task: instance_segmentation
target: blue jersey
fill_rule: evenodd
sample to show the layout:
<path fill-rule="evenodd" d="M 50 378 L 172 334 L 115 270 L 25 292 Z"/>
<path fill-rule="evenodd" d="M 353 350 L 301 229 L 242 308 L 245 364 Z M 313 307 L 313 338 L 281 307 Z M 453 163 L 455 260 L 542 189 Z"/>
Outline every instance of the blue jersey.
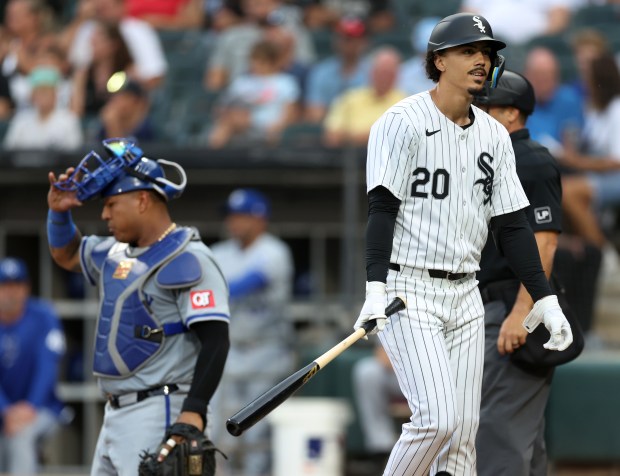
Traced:
<path fill-rule="evenodd" d="M 55 389 L 58 373 L 58 363 L 65 351 L 65 340 L 58 317 L 51 305 L 40 299 L 30 298 L 27 302 L 24 314 L 17 322 L 9 325 L 0 324 L 0 412 L 10 405 L 25 400 L 37 408 L 47 408 L 59 415 L 63 406 L 56 396 Z"/>

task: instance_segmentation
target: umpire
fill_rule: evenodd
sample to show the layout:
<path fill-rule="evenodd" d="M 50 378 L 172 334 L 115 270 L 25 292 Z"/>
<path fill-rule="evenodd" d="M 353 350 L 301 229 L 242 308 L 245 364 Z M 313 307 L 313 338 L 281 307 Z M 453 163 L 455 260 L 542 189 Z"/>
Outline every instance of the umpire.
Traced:
<path fill-rule="evenodd" d="M 478 472 L 479 476 L 542 476 L 548 474 L 544 436 L 544 416 L 554 367 L 543 366 L 526 370 L 516 362 L 515 357 L 526 344 L 526 339 L 532 339 L 521 324 L 533 305 L 533 301 L 492 241 L 488 240 L 482 254 L 478 276 L 480 290 L 485 306 L 485 356 L 479 431 L 477 436 Z M 527 218 L 534 232 L 544 270 L 549 279 L 561 226 L 561 190 L 560 171 L 548 150 L 530 139 L 530 134 L 525 125 L 535 106 L 534 90 L 528 80 L 514 72 L 506 71 L 500 79 L 497 87 L 477 99 L 476 104 L 485 110 L 509 131 L 515 153 L 517 172 L 530 203 L 526 210 Z"/>

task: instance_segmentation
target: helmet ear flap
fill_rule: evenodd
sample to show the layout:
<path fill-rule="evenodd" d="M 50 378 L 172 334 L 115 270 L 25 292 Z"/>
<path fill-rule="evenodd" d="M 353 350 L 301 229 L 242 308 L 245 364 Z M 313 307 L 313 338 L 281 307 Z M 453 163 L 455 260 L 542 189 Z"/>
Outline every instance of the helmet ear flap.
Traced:
<path fill-rule="evenodd" d="M 503 55 L 497 54 L 494 60 L 493 65 L 490 72 L 488 78 L 488 82 L 491 89 L 497 87 L 498 82 L 504 71 L 505 67 L 505 58 Z"/>

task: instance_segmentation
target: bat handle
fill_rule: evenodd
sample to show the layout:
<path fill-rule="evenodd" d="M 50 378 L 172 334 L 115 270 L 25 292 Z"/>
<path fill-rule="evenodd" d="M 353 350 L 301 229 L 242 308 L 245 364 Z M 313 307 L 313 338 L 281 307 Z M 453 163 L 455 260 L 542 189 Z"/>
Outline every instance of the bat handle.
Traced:
<path fill-rule="evenodd" d="M 389 316 L 398 312 L 406 308 L 406 300 L 403 298 L 398 296 L 385 308 L 385 315 Z M 365 323 L 360 327 L 365 330 L 365 334 L 367 334 L 375 328 L 376 324 L 376 319 L 371 319 Z"/>

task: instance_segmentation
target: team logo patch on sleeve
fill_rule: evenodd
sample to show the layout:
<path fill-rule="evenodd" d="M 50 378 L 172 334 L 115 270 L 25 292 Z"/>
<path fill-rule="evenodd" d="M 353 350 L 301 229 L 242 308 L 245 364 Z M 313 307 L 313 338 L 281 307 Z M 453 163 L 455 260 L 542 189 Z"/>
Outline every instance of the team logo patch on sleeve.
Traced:
<path fill-rule="evenodd" d="M 198 309 L 214 307 L 215 306 L 215 302 L 212 290 L 201 290 L 197 291 L 191 291 L 190 296 L 191 305 L 193 309 Z"/>
<path fill-rule="evenodd" d="M 535 220 L 537 224 L 550 223 L 552 219 L 551 211 L 549 206 L 545 206 L 543 207 L 539 207 L 534 209 L 535 216 Z"/>

